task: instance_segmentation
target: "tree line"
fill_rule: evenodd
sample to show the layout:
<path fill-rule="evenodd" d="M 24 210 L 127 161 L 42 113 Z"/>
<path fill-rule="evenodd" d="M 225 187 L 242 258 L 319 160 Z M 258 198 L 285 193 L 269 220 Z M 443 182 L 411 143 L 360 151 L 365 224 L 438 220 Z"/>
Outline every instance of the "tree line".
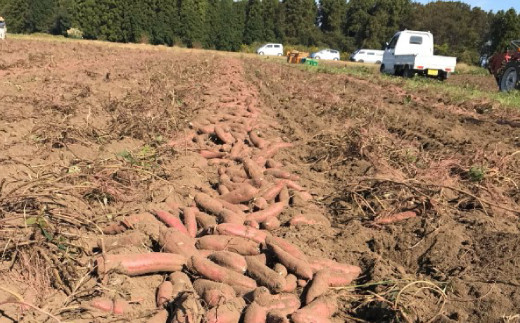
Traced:
<path fill-rule="evenodd" d="M 10 33 L 30 33 L 41 32 L 66 35 L 69 28 L 78 28 L 84 38 L 105 40 L 117 42 L 139 42 L 233 51 L 239 51 L 243 46 L 266 42 L 278 42 L 286 44 L 335 48 L 345 52 L 351 52 L 358 48 L 382 48 L 396 31 L 406 29 L 431 31 L 434 35 L 437 53 L 457 56 L 461 61 L 477 63 L 480 55 L 503 49 L 511 39 L 520 38 L 520 15 L 513 9 L 505 11 L 488 12 L 461 2 L 432 2 L 424 5 L 407 0 L 308 0 L 88 0 L 0 0 L 0 13 L 5 19 Z"/>

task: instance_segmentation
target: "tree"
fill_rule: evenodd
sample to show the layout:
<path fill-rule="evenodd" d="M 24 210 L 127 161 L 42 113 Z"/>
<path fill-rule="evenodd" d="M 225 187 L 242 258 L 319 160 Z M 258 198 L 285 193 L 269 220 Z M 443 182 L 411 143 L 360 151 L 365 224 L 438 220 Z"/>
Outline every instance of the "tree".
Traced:
<path fill-rule="evenodd" d="M 207 20 L 208 0 L 182 0 L 180 3 L 180 21 L 179 34 L 182 38 L 183 42 L 190 47 L 205 47 L 208 34 L 207 25 Z"/>
<path fill-rule="evenodd" d="M 490 30 L 491 46 L 491 52 L 500 51 L 504 51 L 512 39 L 513 40 L 518 39 L 520 34 L 520 17 L 513 8 L 505 12 L 501 11 L 498 12 L 492 21 Z"/>
<path fill-rule="evenodd" d="M 279 0 L 263 0 L 262 3 L 263 25 L 263 39 L 270 42 L 281 41 L 282 35 L 280 19 L 280 8 L 281 8 Z"/>
<path fill-rule="evenodd" d="M 316 36 L 317 30 L 316 21 L 317 23 L 317 7 L 314 0 L 284 0 L 285 22 L 285 36 L 290 43 L 306 45 L 307 46 L 316 44 L 317 42 Z"/>
<path fill-rule="evenodd" d="M 258 0 L 249 0 L 246 9 L 246 18 L 244 34 L 244 42 L 247 44 L 251 44 L 251 43 L 264 40 L 264 27 L 262 11 L 262 3 Z"/>

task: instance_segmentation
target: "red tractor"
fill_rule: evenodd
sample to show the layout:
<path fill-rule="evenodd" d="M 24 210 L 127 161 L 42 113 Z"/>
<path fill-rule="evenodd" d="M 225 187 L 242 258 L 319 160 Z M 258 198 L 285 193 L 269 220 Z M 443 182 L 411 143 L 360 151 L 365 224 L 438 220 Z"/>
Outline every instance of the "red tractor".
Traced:
<path fill-rule="evenodd" d="M 520 40 L 511 41 L 511 46 L 503 53 L 496 53 L 490 58 L 488 66 L 490 73 L 494 75 L 498 84 L 500 91 L 508 92 L 519 88 L 520 82 Z"/>

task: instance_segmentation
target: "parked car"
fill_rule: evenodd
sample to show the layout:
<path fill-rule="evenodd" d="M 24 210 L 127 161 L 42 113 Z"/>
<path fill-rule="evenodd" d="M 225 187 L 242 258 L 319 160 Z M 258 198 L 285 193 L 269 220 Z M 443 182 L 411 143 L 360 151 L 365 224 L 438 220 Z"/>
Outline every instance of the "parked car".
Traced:
<path fill-rule="evenodd" d="M 340 60 L 340 53 L 338 50 L 328 49 L 324 49 L 317 52 L 311 53 L 310 58 L 319 59 L 336 60 Z"/>
<path fill-rule="evenodd" d="M 383 58 L 384 51 L 382 50 L 364 49 L 360 49 L 356 51 L 350 56 L 350 60 L 356 62 L 374 63 L 379 64 L 382 62 Z"/>
<path fill-rule="evenodd" d="M 433 35 L 429 32 L 404 30 L 396 33 L 387 45 L 384 54 L 382 64 L 380 69 L 382 73 L 392 74 L 405 77 L 412 77 L 417 74 L 425 76 L 435 77 L 444 80 L 449 77 L 450 74 L 455 71 L 456 63 L 456 57 L 438 56 L 433 53 L 434 41 Z"/>
<path fill-rule="evenodd" d="M 269 43 L 265 44 L 257 49 L 256 52 L 257 54 L 262 55 L 282 56 L 283 56 L 283 44 Z"/>

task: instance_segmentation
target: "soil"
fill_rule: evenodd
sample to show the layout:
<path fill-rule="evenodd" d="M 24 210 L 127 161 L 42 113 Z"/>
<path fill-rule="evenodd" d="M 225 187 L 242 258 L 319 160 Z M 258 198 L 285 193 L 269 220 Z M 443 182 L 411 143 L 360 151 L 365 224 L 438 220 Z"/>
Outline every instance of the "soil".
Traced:
<path fill-rule="evenodd" d="M 275 156 L 314 196 L 313 204 L 325 213 L 332 225 L 283 226 L 273 232 L 301 247 L 310 256 L 318 256 L 360 266 L 363 272 L 353 287 L 330 290 L 340 299 L 336 322 L 519 322 L 519 214 L 520 113 L 490 100 L 457 100 L 423 89 L 412 91 L 374 76 L 355 76 L 318 72 L 273 59 L 212 52 L 132 45 L 111 45 L 102 43 L 11 40 L 2 44 L 0 66 L 1 120 L 0 189 L 0 272 L 0 322 L 50 322 L 56 319 L 73 322 L 143 322 L 155 312 L 155 292 L 164 275 L 96 277 L 94 260 L 100 253 L 101 228 L 123 215 L 143 212 L 164 201 L 190 206 L 195 192 L 213 187 L 217 177 L 217 169 L 185 145 L 171 147 L 166 143 L 184 138 L 190 131 L 190 121 L 210 115 L 221 105 L 255 104 L 262 111 L 261 118 L 270 124 L 266 137 L 279 137 L 296 145 Z M 87 306 L 93 298 L 107 295 L 128 300 L 135 310 L 125 317 L 96 313 Z M 491 77 L 460 75 L 449 81 L 457 86 L 469 81 L 484 90 L 495 91 Z M 280 217 L 284 225 L 295 212 L 305 212 L 303 207 L 295 205 Z M 128 247 L 133 252 L 157 251 L 153 245 Z M 412 218 L 398 219 L 399 214 L 412 211 Z"/>

